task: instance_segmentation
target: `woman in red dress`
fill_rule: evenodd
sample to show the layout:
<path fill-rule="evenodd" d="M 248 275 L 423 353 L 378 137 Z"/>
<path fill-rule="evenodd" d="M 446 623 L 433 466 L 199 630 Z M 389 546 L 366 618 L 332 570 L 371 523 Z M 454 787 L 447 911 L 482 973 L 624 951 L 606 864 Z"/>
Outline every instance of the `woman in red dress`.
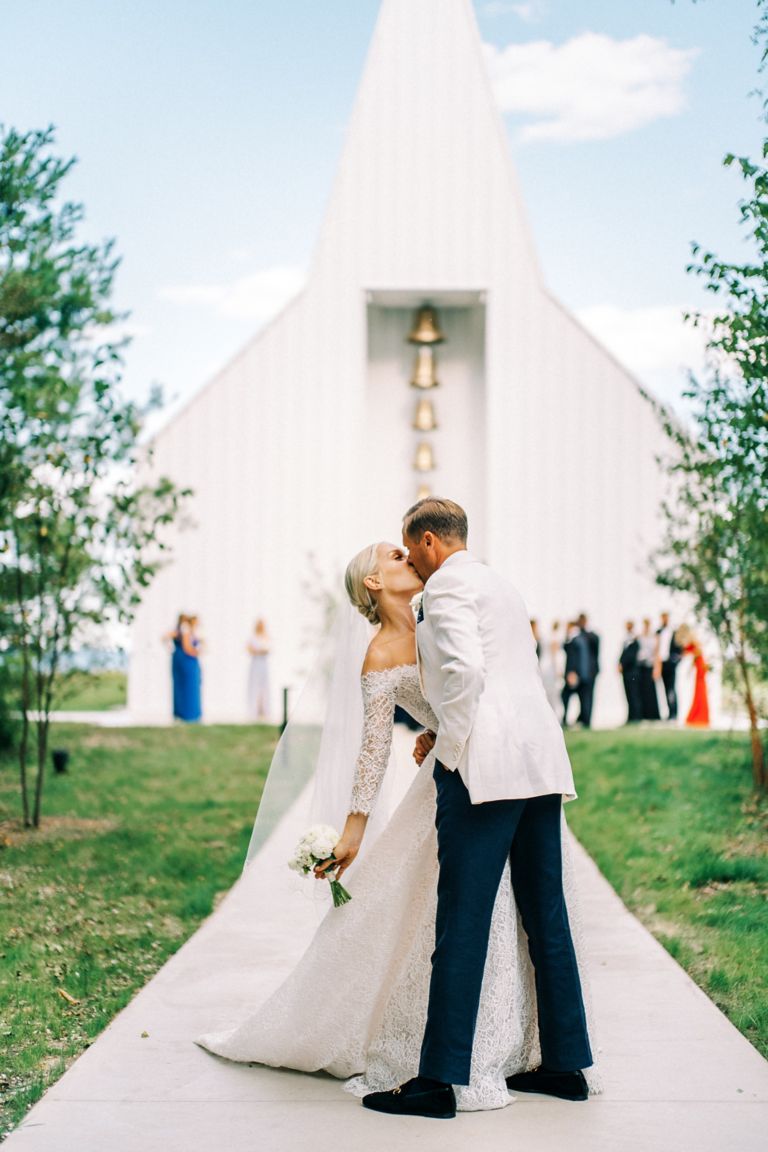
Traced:
<path fill-rule="evenodd" d="M 692 655 L 695 672 L 695 685 L 692 703 L 685 722 L 687 726 L 709 727 L 709 709 L 706 676 L 708 668 L 698 641 L 693 636 L 685 646 L 684 653 Z"/>

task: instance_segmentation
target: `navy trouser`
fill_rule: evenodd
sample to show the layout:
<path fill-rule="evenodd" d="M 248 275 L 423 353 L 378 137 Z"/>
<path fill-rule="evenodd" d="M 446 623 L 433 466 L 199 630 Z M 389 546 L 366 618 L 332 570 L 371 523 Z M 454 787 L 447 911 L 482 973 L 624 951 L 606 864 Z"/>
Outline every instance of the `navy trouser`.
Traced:
<path fill-rule="evenodd" d="M 561 794 L 472 805 L 459 771 L 449 772 L 438 763 L 435 768 L 439 870 L 435 950 L 433 954 L 427 1023 L 421 1053 L 419 1074 L 448 1083 L 469 1084 L 473 1041 L 487 951 L 492 913 L 503 870 L 509 860 L 513 890 L 525 930 L 535 974 L 542 1063 L 553 1070 L 566 1071 L 589 1067 L 592 1061 L 580 982 L 563 892 L 561 845 Z"/>
<path fill-rule="evenodd" d="M 662 663 L 662 681 L 664 686 L 668 709 L 668 719 L 672 720 L 677 718 L 678 707 L 676 689 L 676 680 L 677 662 L 666 661 Z"/>

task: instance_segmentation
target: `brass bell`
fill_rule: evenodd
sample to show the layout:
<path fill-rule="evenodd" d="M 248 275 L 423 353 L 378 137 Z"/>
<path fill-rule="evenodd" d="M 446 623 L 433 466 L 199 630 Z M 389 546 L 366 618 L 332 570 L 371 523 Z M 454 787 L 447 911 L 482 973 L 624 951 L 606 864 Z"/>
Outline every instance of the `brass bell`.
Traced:
<path fill-rule="evenodd" d="M 426 499 L 432 495 L 432 491 L 429 485 L 425 484 L 421 484 L 418 489 L 416 499 L 419 500 Z"/>
<path fill-rule="evenodd" d="M 413 331 L 408 337 L 409 342 L 417 344 L 430 345 L 442 342 L 445 338 L 439 328 L 435 310 L 429 306 L 425 306 L 418 311 L 415 318 Z"/>
<path fill-rule="evenodd" d="M 429 472 L 434 470 L 435 466 L 434 458 L 431 444 L 427 441 L 421 441 L 417 447 L 414 463 L 414 469 L 419 472 Z"/>
<path fill-rule="evenodd" d="M 418 400 L 412 425 L 415 430 L 425 432 L 434 431 L 437 427 L 437 423 L 432 403 L 428 398 L 423 397 Z"/>
<path fill-rule="evenodd" d="M 422 389 L 428 389 L 439 386 L 436 376 L 436 367 L 433 349 L 427 346 L 423 346 L 418 349 L 411 382 L 411 386 Z"/>

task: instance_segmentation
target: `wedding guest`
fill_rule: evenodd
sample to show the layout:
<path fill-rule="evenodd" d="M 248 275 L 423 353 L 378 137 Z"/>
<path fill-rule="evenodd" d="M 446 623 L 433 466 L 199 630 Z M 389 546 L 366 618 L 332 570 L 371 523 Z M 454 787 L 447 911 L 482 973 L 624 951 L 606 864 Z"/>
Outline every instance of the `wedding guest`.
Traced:
<path fill-rule="evenodd" d="M 586 643 L 587 655 L 587 674 L 579 681 L 578 692 L 580 703 L 580 710 L 578 721 L 586 728 L 590 728 L 594 696 L 595 683 L 600 670 L 599 663 L 599 637 L 588 628 L 587 614 L 581 613 L 577 619 L 577 624 Z"/>
<path fill-rule="evenodd" d="M 541 674 L 548 700 L 554 712 L 558 712 L 561 698 L 562 684 L 562 646 L 559 633 L 559 621 L 553 623 L 550 636 L 539 635 L 537 646 Z"/>
<path fill-rule="evenodd" d="M 248 713 L 253 720 L 264 720 L 268 718 L 270 710 L 269 655 L 271 646 L 266 624 L 262 617 L 255 621 L 253 632 L 247 646 L 250 657 L 248 684 Z"/>
<path fill-rule="evenodd" d="M 640 693 L 638 660 L 639 644 L 635 631 L 634 621 L 627 621 L 618 668 L 622 676 L 628 711 L 627 723 L 634 723 L 642 719 L 642 710 Z"/>
<path fill-rule="evenodd" d="M 567 624 L 566 637 L 563 648 L 565 655 L 565 668 L 564 681 L 561 696 L 563 710 L 562 727 L 568 728 L 568 708 L 572 696 L 579 695 L 579 686 L 582 680 L 589 675 L 590 667 L 590 658 L 586 639 L 576 621 L 572 621 Z"/>
<path fill-rule="evenodd" d="M 692 656 L 695 675 L 695 683 L 692 703 L 685 721 L 686 726 L 701 727 L 709 727 L 710 722 L 706 674 L 709 669 L 703 654 L 700 643 L 695 635 L 691 634 L 684 648 L 685 654 Z"/>
<path fill-rule="evenodd" d="M 562 661 L 562 648 L 561 625 L 559 620 L 554 620 L 551 627 L 550 636 L 550 647 L 552 652 L 556 673 L 561 676 L 563 672 Z"/>
<path fill-rule="evenodd" d="M 660 626 L 657 630 L 658 644 L 657 662 L 660 666 L 660 673 L 665 693 L 669 720 L 676 720 L 678 711 L 676 684 L 677 669 L 683 651 L 677 642 L 674 631 L 670 624 L 669 612 L 662 612 L 660 618 Z"/>
<path fill-rule="evenodd" d="M 650 618 L 644 618 L 642 622 L 642 631 L 638 639 L 638 655 L 637 659 L 641 716 L 642 720 L 661 720 L 656 684 L 656 680 L 659 674 L 658 655 L 658 638 L 652 631 Z"/>
<path fill-rule="evenodd" d="M 178 637 L 175 641 L 174 659 L 177 663 L 177 672 L 179 689 L 178 710 L 173 714 L 180 720 L 190 723 L 198 722 L 202 719 L 201 696 L 200 640 L 197 634 L 198 620 L 197 616 L 185 616 L 180 628 Z"/>
<path fill-rule="evenodd" d="M 561 686 L 564 678 L 565 664 L 565 658 L 563 644 L 561 622 L 555 619 L 552 624 L 549 644 L 551 652 L 555 675 L 558 685 Z"/>
<path fill-rule="evenodd" d="M 188 619 L 185 614 L 178 614 L 175 628 L 163 636 L 163 640 L 171 645 L 172 711 L 173 718 L 179 718 L 182 707 L 182 683 L 183 677 L 181 656 L 182 652 L 182 628 L 187 627 Z"/>

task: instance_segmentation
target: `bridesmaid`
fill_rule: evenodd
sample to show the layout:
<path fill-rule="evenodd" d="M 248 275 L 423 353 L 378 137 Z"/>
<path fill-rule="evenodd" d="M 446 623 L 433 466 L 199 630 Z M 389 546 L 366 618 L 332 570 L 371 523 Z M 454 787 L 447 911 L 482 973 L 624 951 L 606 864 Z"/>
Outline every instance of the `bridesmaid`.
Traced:
<path fill-rule="evenodd" d="M 247 646 L 251 658 L 248 681 L 248 712 L 252 719 L 259 720 L 267 719 L 269 714 L 269 663 L 270 641 L 264 619 L 260 618 L 255 622 L 253 634 Z"/>
<path fill-rule="evenodd" d="M 537 650 L 542 678 L 547 696 L 553 710 L 559 715 L 561 703 L 561 690 L 562 672 L 561 668 L 562 646 L 559 631 L 559 621 L 553 622 L 550 636 L 541 636 L 537 629 L 533 631 L 537 641 Z"/>
<path fill-rule="evenodd" d="M 172 712 L 174 719 L 180 718 L 180 714 L 182 694 L 182 679 L 183 675 L 179 655 L 181 651 L 181 639 L 182 629 L 187 623 L 187 618 L 185 614 L 179 614 L 175 628 L 163 637 L 166 642 L 170 642 L 172 654 L 171 664 L 172 686 Z"/>
<path fill-rule="evenodd" d="M 199 650 L 199 641 L 195 635 L 196 617 L 181 614 L 178 619 L 176 630 L 168 635 L 173 644 L 172 665 L 173 699 L 173 718 L 188 722 L 198 722 L 201 718 L 201 702 Z"/>
<path fill-rule="evenodd" d="M 684 653 L 692 655 L 695 674 L 695 682 L 693 700 L 685 722 L 686 726 L 699 727 L 709 727 L 710 723 L 707 685 L 706 678 L 708 667 L 699 642 L 692 633 L 684 647 Z"/>

